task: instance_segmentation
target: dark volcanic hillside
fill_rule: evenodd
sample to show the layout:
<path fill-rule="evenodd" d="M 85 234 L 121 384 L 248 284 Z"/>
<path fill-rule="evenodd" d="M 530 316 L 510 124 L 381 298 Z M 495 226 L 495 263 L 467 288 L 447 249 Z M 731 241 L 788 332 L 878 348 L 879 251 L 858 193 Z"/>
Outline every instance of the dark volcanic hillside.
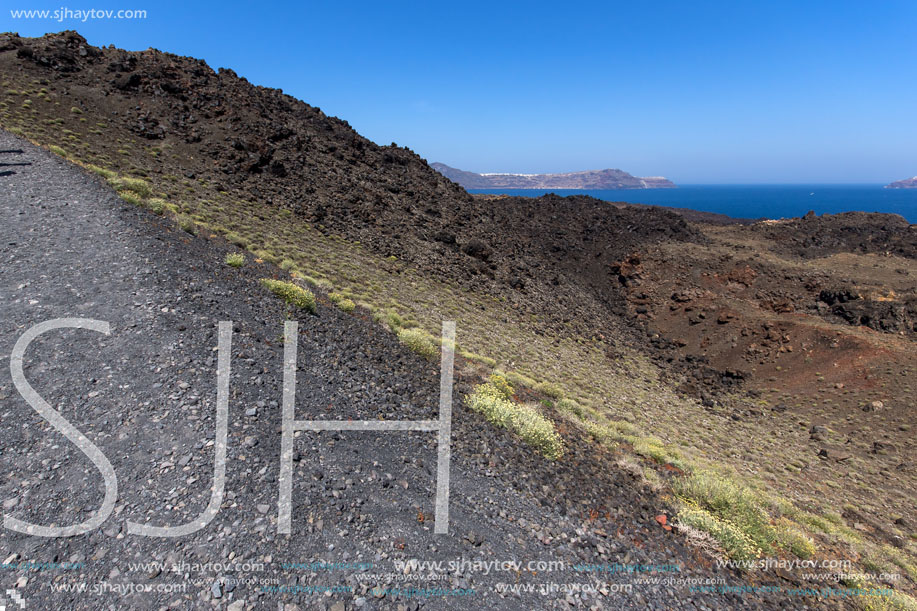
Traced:
<path fill-rule="evenodd" d="M 277 90 L 254 86 L 230 70 L 213 71 L 202 61 L 150 50 L 141 52 L 93 48 L 75 31 L 32 40 L 8 34 L 0 36 L 0 70 L 20 82 L 36 81 L 60 107 L 40 111 L 51 140 L 88 148 L 91 161 L 159 181 L 194 181 L 197 193 L 202 185 L 207 198 L 264 202 L 292 212 L 322 229 L 368 246 L 376 253 L 397 258 L 506 298 L 540 312 L 556 313 L 554 322 L 576 320 L 610 325 L 600 304 L 620 305 L 613 267 L 635 247 L 660 238 L 694 240 L 698 235 L 677 215 L 654 208 L 620 209 L 591 198 L 506 198 L 496 203 L 473 198 L 405 147 L 379 146 L 359 135 L 346 123 Z M 581 286 L 590 286 L 590 294 L 583 295 Z"/>
<path fill-rule="evenodd" d="M 917 258 L 917 225 L 911 225 L 903 217 L 893 214 L 849 212 L 840 214 L 817 216 L 812 212 L 801 218 L 760 223 L 753 227 L 753 231 L 772 240 L 779 245 L 780 250 L 806 258 L 814 258 L 842 252 L 893 254 L 909 258 Z"/>

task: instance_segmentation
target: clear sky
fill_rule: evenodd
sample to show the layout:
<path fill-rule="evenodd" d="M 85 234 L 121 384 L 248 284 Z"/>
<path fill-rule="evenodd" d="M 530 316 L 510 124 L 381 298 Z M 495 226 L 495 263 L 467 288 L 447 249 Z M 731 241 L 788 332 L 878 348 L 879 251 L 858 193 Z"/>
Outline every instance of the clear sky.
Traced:
<path fill-rule="evenodd" d="M 721 2 L 421 2 L 340 0 L 333 2 L 151 2 L 147 0 L 7 0 L 0 14 L 0 30 L 31 36 L 66 29 L 78 29 L 91 43 L 138 50 L 150 47 L 205 59 L 213 68 L 229 67 L 255 84 L 277 87 L 346 121 L 377 143 L 406 145 L 427 159 L 474 171 L 557 172 L 614 167 L 639 175 L 664 175 L 680 183 L 887 182 L 917 174 L 917 3 L 912 0 Z M 61 9 L 145 9 L 146 20 L 13 19 L 10 9 Z"/>

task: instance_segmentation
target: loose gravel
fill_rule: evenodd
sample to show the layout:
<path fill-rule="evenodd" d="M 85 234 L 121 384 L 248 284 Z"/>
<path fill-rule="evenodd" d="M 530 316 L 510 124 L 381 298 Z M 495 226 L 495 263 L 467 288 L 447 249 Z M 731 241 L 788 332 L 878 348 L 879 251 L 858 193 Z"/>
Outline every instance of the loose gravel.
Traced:
<path fill-rule="evenodd" d="M 433 535 L 436 457 L 435 433 L 303 432 L 295 440 L 292 535 L 277 535 L 277 513 L 284 320 L 299 320 L 297 419 L 432 419 L 438 416 L 439 366 L 403 349 L 396 338 L 360 311 L 346 315 L 320 296 L 317 315 L 298 314 L 265 291 L 258 280 L 282 272 L 251 260 L 239 269 L 223 263 L 232 247 L 219 240 L 190 236 L 165 219 L 124 202 L 96 177 L 3 131 L 0 135 L 3 162 L 31 164 L 6 167 L 0 179 L 0 493 L 4 514 L 39 524 L 69 525 L 88 519 L 100 505 L 104 491 L 101 474 L 79 450 L 28 406 L 13 386 L 7 363 L 16 340 L 34 324 L 63 316 L 109 321 L 111 335 L 82 330 L 53 331 L 36 339 L 25 356 L 25 376 L 36 391 L 105 453 L 118 475 L 119 496 L 112 516 L 96 531 L 68 538 L 40 538 L 0 529 L 0 586 L 16 591 L 31 608 L 76 609 L 452 609 L 707 609 L 740 607 L 801 608 L 802 599 L 756 594 L 695 592 L 666 578 L 746 586 L 749 582 L 733 572 L 716 568 L 711 560 L 653 519 L 668 506 L 633 474 L 614 465 L 614 458 L 564 430 L 570 452 L 555 464 L 538 457 L 517 440 L 461 407 L 473 381 L 459 374 L 454 392 L 450 534 Z M 233 321 L 226 493 L 220 512 L 208 526 L 186 537 L 163 539 L 127 534 L 126 521 L 175 526 L 195 518 L 208 503 L 213 472 L 216 392 L 217 322 Z M 564 570 L 489 571 L 470 564 L 434 570 L 396 566 L 404 559 L 451 561 L 563 561 Z M 660 584 L 639 583 L 647 574 L 575 571 L 579 565 L 672 565 L 680 571 L 651 574 Z M 553 584 L 557 591 L 544 593 L 541 584 Z M 509 593 L 503 584 L 523 588 Z"/>

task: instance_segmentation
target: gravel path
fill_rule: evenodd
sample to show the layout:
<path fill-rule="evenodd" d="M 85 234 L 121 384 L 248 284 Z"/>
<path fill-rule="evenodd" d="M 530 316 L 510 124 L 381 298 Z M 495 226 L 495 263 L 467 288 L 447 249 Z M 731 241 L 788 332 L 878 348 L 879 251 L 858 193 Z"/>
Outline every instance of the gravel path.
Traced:
<path fill-rule="evenodd" d="M 576 571 L 573 565 L 671 565 L 679 572 L 655 572 L 650 579 L 712 579 L 735 585 L 745 583 L 733 573 L 720 570 L 653 519 L 666 505 L 627 472 L 608 466 L 610 458 L 584 450 L 573 440 L 571 454 L 557 465 L 535 458 L 527 448 L 462 409 L 461 399 L 471 388 L 458 370 L 454 398 L 450 534 L 432 534 L 437 439 L 429 432 L 304 432 L 295 440 L 292 535 L 277 535 L 277 513 L 284 320 L 293 314 L 260 287 L 258 279 L 278 272 L 253 262 L 238 270 L 222 264 L 229 247 L 219 241 L 191 237 L 165 220 L 123 202 L 97 178 L 2 131 L 0 161 L 0 170 L 0 495 L 5 515 L 37 524 L 64 526 L 85 522 L 96 514 L 106 494 L 102 475 L 87 457 L 27 404 L 14 387 L 8 363 L 16 342 L 33 324 L 66 316 L 108 321 L 110 335 L 75 329 L 54 330 L 37 338 L 25 353 L 24 375 L 37 393 L 103 452 L 117 474 L 118 494 L 111 517 L 87 534 L 49 539 L 0 529 L 0 582 L 9 608 L 16 608 L 11 589 L 32 608 L 75 609 L 157 608 L 386 609 L 720 608 L 741 606 L 801 608 L 802 598 L 690 592 L 686 585 L 641 583 L 648 575 Z M 364 317 L 345 314 L 321 301 L 317 316 L 299 316 L 297 419 L 436 419 L 439 393 L 439 367 L 403 350 L 391 335 Z M 212 494 L 216 416 L 217 323 L 233 320 L 226 485 L 221 510 L 209 525 L 188 536 L 166 539 L 128 534 L 127 521 L 178 526 L 201 514 Z M 402 568 L 398 560 L 468 561 L 464 566 Z M 521 561 L 522 570 L 484 570 L 480 562 Z M 562 561 L 557 570 L 524 570 L 528 561 Z M 504 584 L 534 589 L 507 593 Z M 553 584 L 557 591 L 544 593 L 542 584 Z"/>

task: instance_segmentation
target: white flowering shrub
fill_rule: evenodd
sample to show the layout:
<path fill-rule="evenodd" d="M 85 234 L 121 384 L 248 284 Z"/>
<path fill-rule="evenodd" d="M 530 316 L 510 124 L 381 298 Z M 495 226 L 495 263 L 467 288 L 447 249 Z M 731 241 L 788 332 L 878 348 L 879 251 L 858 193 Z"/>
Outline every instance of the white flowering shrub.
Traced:
<path fill-rule="evenodd" d="M 555 429 L 553 422 L 540 414 L 534 407 L 516 403 L 507 398 L 505 391 L 490 383 L 486 383 L 477 386 L 471 395 L 466 396 L 466 406 L 483 414 L 492 424 L 509 429 L 517 434 L 527 443 L 548 459 L 553 460 L 561 458 L 564 452 L 563 440 Z"/>

